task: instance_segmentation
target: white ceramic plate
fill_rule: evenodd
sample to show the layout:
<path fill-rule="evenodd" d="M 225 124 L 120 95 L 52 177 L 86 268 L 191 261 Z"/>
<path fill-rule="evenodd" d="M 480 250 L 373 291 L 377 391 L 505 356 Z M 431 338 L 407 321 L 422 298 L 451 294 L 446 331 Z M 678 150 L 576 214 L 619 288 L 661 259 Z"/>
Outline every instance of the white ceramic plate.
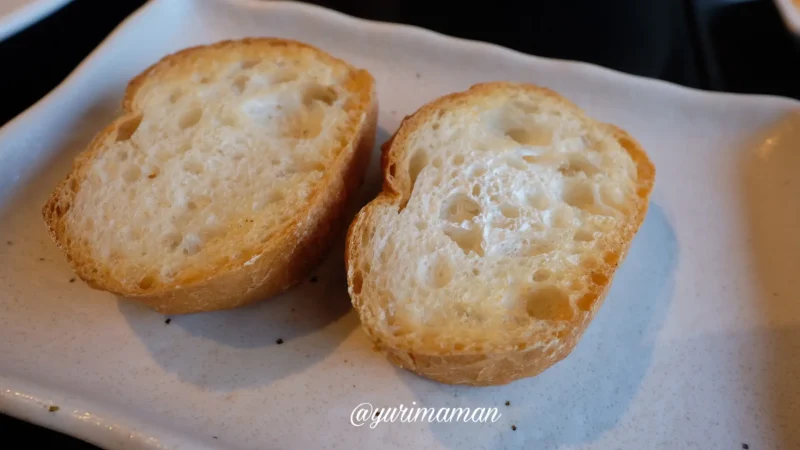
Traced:
<path fill-rule="evenodd" d="M 70 1 L 71 0 L 0 0 L 0 41 L 15 33 L 50 14 Z"/>
<path fill-rule="evenodd" d="M 789 31 L 793 33 L 796 40 L 800 45 L 800 0 L 774 0 L 782 18 Z"/>
<path fill-rule="evenodd" d="M 800 447 L 800 276 L 800 103 L 782 98 L 704 93 L 583 64 L 535 58 L 491 45 L 454 39 L 411 27 L 367 22 L 311 6 L 279 2 L 161 0 L 150 3 L 125 22 L 58 89 L 0 130 L 0 411 L 68 433 L 108 448 L 517 448 L 600 449 L 689 448 L 712 449 L 787 449 Z M 432 98 L 487 80 L 522 80 L 559 90 L 594 116 L 627 128 L 649 151 L 658 171 L 650 212 L 614 282 L 611 294 L 573 354 L 540 376 L 501 387 L 474 388 L 439 385 L 397 369 L 371 349 L 345 294 L 341 242 L 311 281 L 282 296 L 245 309 L 172 318 L 168 325 L 163 316 L 76 283 L 63 256 L 48 238 L 39 212 L 48 194 L 92 135 L 116 112 L 127 80 L 167 53 L 187 46 L 249 35 L 275 35 L 308 41 L 375 74 L 381 107 L 379 142 L 396 129 L 402 117 Z M 498 407 L 502 417 L 496 423 L 382 423 L 374 429 L 350 425 L 351 410 L 365 401 L 377 406 Z M 377 178 L 374 164 L 362 201 L 375 192 Z"/>

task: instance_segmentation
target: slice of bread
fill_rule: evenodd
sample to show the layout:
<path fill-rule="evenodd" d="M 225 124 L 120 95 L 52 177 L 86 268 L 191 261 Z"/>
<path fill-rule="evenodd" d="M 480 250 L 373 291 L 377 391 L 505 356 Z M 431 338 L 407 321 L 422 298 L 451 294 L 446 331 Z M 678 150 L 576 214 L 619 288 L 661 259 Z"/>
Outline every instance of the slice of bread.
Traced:
<path fill-rule="evenodd" d="M 260 38 L 224 42 L 187 49 L 166 57 L 131 81 L 123 99 L 123 114 L 94 138 L 42 210 L 54 242 L 64 251 L 76 273 L 92 287 L 145 303 L 160 312 L 174 314 L 232 308 L 273 295 L 298 282 L 326 253 L 333 233 L 343 228 L 345 202 L 362 181 L 373 145 L 378 112 L 373 76 L 304 43 L 280 39 Z"/>
<path fill-rule="evenodd" d="M 366 333 L 391 361 L 424 377 L 451 384 L 496 385 L 536 375 L 570 353 L 602 303 L 616 269 L 643 220 L 656 171 L 637 141 L 619 128 L 592 120 L 573 104 L 550 90 L 530 85 L 498 82 L 473 86 L 469 91 L 449 95 L 431 102 L 403 121 L 397 133 L 383 146 L 383 192 L 358 213 L 349 230 L 346 256 L 349 292 Z"/>

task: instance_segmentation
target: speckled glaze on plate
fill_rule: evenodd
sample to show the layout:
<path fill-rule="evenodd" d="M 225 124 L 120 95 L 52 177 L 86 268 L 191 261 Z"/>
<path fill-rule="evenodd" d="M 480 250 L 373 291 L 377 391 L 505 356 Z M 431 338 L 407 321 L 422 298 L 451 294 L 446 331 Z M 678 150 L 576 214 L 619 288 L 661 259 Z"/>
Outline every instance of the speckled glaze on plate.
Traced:
<path fill-rule="evenodd" d="M 362 21 L 312 6 L 281 2 L 156 0 L 132 16 L 56 90 L 0 131 L 0 411 L 112 448 L 490 448 L 597 449 L 622 448 L 781 449 L 800 448 L 800 276 L 800 207 L 800 103 L 775 97 L 711 94 L 630 76 L 584 64 L 531 57 L 491 45 L 453 39 L 416 28 Z M 609 297 L 573 354 L 540 376 L 500 387 L 474 388 L 439 385 L 398 369 L 372 351 L 346 296 L 341 241 L 310 280 L 285 295 L 239 310 L 168 318 L 75 282 L 64 258 L 48 238 L 39 211 L 51 189 L 68 170 L 72 158 L 117 110 L 127 80 L 167 53 L 191 45 L 250 35 L 272 35 L 304 40 L 371 71 L 377 80 L 381 110 L 378 142 L 385 140 L 404 116 L 432 98 L 487 80 L 517 80 L 537 83 L 557 90 L 598 118 L 624 127 L 643 143 L 658 168 L 650 212 L 614 282 Z M 377 406 L 498 407 L 502 417 L 495 423 L 381 423 L 374 429 L 350 425 L 351 410 L 365 401 Z M 377 191 L 377 148 L 368 181 L 355 208 Z"/>

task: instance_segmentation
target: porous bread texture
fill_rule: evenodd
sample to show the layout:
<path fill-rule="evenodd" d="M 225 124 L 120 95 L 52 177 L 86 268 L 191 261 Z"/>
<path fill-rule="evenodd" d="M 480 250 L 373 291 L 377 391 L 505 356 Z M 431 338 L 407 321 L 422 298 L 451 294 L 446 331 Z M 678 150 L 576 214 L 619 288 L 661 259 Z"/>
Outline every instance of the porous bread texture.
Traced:
<path fill-rule="evenodd" d="M 224 42 L 188 49 L 163 59 L 129 83 L 123 104 L 124 114 L 95 138 L 43 210 L 53 237 L 66 253 L 78 274 L 92 286 L 146 302 L 160 311 L 173 313 L 228 308 L 271 295 L 295 283 L 324 253 L 329 235 L 337 231 L 344 202 L 362 178 L 374 139 L 377 106 L 372 76 L 310 46 L 294 41 L 264 38 Z"/>
<path fill-rule="evenodd" d="M 481 385 L 502 384 L 538 373 L 569 354 L 601 303 L 616 269 L 645 215 L 655 170 L 640 146 L 623 130 L 595 121 L 554 92 L 531 85 L 491 82 L 434 101 L 407 118 L 383 150 L 384 191 L 360 212 L 351 226 L 347 247 L 349 291 L 367 334 L 394 362 L 421 375 L 447 383 Z"/>

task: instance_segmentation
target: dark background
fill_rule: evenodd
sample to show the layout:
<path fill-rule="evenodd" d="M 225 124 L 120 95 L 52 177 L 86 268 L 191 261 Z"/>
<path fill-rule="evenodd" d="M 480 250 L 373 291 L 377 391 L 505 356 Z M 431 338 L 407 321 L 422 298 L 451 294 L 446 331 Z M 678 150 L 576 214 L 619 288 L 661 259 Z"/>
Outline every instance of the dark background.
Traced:
<path fill-rule="evenodd" d="M 661 79 L 696 88 L 720 91 L 772 94 L 800 98 L 800 43 L 795 43 L 783 24 L 771 0 L 561 0 L 493 1 L 477 3 L 405 0 L 320 0 L 310 2 L 365 18 L 417 25 L 451 35 L 491 42 L 536 55 L 586 61 L 634 74 Z M 0 99 L 0 126 L 30 106 L 55 87 L 129 14 L 143 4 L 145 0 L 74 0 L 51 16 L 0 43 Z M 90 449 L 96 447 L 45 429 L 0 414 L 0 429 L 6 442 L 23 442 L 23 448 Z"/>

